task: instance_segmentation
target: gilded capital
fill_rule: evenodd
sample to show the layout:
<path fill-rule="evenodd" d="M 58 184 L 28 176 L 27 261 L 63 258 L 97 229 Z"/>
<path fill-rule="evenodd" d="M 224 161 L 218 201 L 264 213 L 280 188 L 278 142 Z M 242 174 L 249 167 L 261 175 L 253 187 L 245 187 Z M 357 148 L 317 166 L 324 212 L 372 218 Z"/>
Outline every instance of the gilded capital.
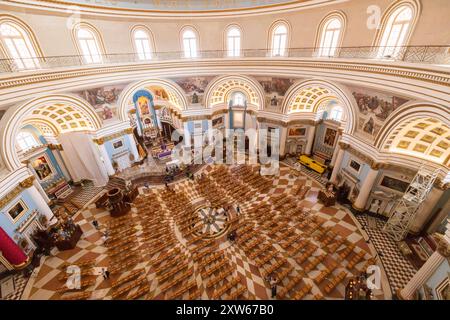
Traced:
<path fill-rule="evenodd" d="M 339 145 L 341 149 L 345 150 L 349 148 L 350 146 L 350 145 L 344 142 L 339 142 Z"/>
<path fill-rule="evenodd" d="M 446 240 L 442 234 L 436 233 L 433 236 L 437 244 L 437 251 L 443 256 L 447 258 L 450 257 L 450 243 Z"/>
<path fill-rule="evenodd" d="M 133 128 L 128 128 L 124 130 L 125 134 L 132 134 L 133 132 Z"/>
<path fill-rule="evenodd" d="M 24 189 L 28 188 L 32 186 L 35 179 L 34 175 L 29 177 L 19 183 L 20 187 L 24 188 Z"/>
<path fill-rule="evenodd" d="M 102 145 L 104 144 L 104 140 L 103 138 L 99 138 L 97 139 L 93 139 L 93 142 L 97 144 L 98 145 Z"/>

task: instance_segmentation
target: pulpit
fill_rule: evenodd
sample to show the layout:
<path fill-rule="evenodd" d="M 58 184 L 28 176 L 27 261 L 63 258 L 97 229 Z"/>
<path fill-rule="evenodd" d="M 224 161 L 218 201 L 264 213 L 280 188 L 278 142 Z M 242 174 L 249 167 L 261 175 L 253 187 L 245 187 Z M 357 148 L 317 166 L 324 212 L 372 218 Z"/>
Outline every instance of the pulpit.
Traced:
<path fill-rule="evenodd" d="M 129 203 L 124 200 L 126 200 L 124 197 L 122 190 L 118 189 L 119 188 L 115 188 L 113 189 L 112 189 L 107 193 L 109 201 L 109 206 L 110 206 L 109 210 L 112 217 L 118 217 L 127 214 L 131 209 L 131 207 Z"/>
<path fill-rule="evenodd" d="M 78 225 L 74 225 L 74 228 L 67 235 L 67 236 L 62 239 L 55 241 L 55 246 L 61 251 L 74 249 L 77 243 L 80 239 L 83 232 L 82 231 L 80 226 Z"/>

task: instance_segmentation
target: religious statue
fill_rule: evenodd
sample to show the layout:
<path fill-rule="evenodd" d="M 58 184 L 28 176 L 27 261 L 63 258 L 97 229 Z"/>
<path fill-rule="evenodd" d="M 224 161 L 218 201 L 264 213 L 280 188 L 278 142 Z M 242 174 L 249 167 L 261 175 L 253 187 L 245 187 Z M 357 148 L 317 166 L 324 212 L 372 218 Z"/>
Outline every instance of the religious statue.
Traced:
<path fill-rule="evenodd" d="M 198 95 L 194 92 L 192 96 L 192 104 L 196 104 L 199 103 Z"/>

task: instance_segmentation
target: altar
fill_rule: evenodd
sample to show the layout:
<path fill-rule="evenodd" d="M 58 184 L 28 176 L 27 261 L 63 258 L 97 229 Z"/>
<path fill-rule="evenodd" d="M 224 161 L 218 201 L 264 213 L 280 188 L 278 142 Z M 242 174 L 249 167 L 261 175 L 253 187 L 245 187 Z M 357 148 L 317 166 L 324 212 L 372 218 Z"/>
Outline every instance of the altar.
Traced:
<path fill-rule="evenodd" d="M 163 144 L 151 147 L 151 153 L 153 157 L 162 160 L 166 159 L 170 157 L 172 153 L 172 149 L 174 148 L 174 144 L 172 143 L 164 144 L 163 142 Z"/>

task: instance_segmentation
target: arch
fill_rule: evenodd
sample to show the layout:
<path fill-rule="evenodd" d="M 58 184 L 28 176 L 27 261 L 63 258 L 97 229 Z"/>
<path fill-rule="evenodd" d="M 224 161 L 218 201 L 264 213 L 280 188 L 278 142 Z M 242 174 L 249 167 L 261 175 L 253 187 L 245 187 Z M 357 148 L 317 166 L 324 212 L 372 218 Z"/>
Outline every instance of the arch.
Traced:
<path fill-rule="evenodd" d="M 288 50 L 290 47 L 291 30 L 291 26 L 289 22 L 285 20 L 278 20 L 273 22 L 268 31 L 268 36 L 267 47 L 270 52 L 270 56 L 284 56 L 288 54 Z M 284 27 L 286 31 L 286 35 L 284 39 L 284 48 L 280 48 L 274 47 L 274 41 L 282 42 L 283 38 L 278 37 L 277 39 L 275 34 L 278 29 Z"/>
<path fill-rule="evenodd" d="M 190 25 L 186 25 L 181 28 L 179 33 L 180 39 L 180 46 L 183 53 L 183 58 L 194 58 L 198 57 L 199 53 L 200 43 L 199 34 L 197 30 L 194 26 Z"/>
<path fill-rule="evenodd" d="M 417 101 L 413 102 L 410 102 L 403 105 L 397 109 L 387 118 L 375 139 L 374 146 L 380 150 L 384 147 L 397 126 L 401 123 L 419 118 L 435 118 L 450 127 L 450 111 L 448 107 L 427 102 Z"/>
<path fill-rule="evenodd" d="M 139 60 L 147 60 L 152 58 L 152 56 L 156 51 L 155 42 L 153 33 L 147 26 L 143 25 L 136 25 L 132 27 L 130 33 L 130 37 L 134 51 L 138 56 Z M 150 51 L 148 53 L 145 47 L 145 43 L 141 43 L 146 40 L 142 37 L 140 43 L 137 42 L 136 36 L 138 32 L 142 32 L 147 36 Z"/>
<path fill-rule="evenodd" d="M 229 95 L 236 91 L 240 91 L 246 95 L 247 104 L 255 106 L 259 110 L 264 110 L 264 92 L 260 84 L 255 80 L 246 76 L 228 75 L 226 76 L 218 77 L 211 81 L 205 90 L 205 98 L 206 108 L 211 108 L 217 105 L 221 105 L 226 107 Z"/>
<path fill-rule="evenodd" d="M 102 59 L 101 56 L 106 54 L 105 46 L 100 32 L 92 25 L 88 23 L 84 22 L 76 23 L 72 28 L 72 37 L 78 53 L 81 56 L 85 57 L 85 62 L 90 63 L 101 62 Z M 84 30 L 90 33 L 93 37 L 95 41 L 98 52 L 99 50 L 100 57 L 96 58 L 100 60 L 93 60 L 91 55 L 91 60 L 85 53 L 79 40 L 79 34 L 78 34 L 80 30 Z M 93 53 L 95 58 L 95 53 Z"/>
<path fill-rule="evenodd" d="M 343 39 L 344 38 L 347 24 L 347 19 L 345 14 L 341 11 L 333 11 L 328 14 L 321 20 L 319 24 L 316 32 L 315 43 L 315 48 L 320 50 L 318 51 L 319 56 L 333 56 L 337 54 L 335 50 L 324 50 L 323 47 L 333 48 L 331 47 L 337 48 L 342 47 Z M 338 21 L 340 25 L 338 35 L 334 32 L 330 33 L 331 37 L 328 42 L 331 42 L 331 46 L 325 45 L 325 39 L 328 28 L 333 21 Z M 334 36 L 338 37 L 335 39 L 330 39 Z"/>
<path fill-rule="evenodd" d="M 242 29 L 239 25 L 235 24 L 230 24 L 225 28 L 224 33 L 224 51 L 227 51 L 226 56 L 229 57 L 237 57 L 241 56 L 242 48 Z"/>
<path fill-rule="evenodd" d="M 1 151 L 1 156 L 6 167 L 10 171 L 14 171 L 22 166 L 15 150 L 15 138 L 22 125 L 25 120 L 31 120 L 33 116 L 39 119 L 46 118 L 39 116 L 33 115 L 33 111 L 40 111 L 44 108 L 54 105 L 66 105 L 83 114 L 86 120 L 90 122 L 91 126 L 82 129 L 85 130 L 97 130 L 101 128 L 102 122 L 91 106 L 84 100 L 75 96 L 69 95 L 58 95 L 54 94 L 35 98 L 23 104 L 9 108 L 3 117 L 0 121 L 0 142 L 4 147 Z M 45 120 L 47 120 L 54 123 L 51 118 Z M 76 131 L 71 128 L 66 131 Z"/>
<path fill-rule="evenodd" d="M 412 35 L 421 12 L 421 3 L 417 0 L 397 0 L 388 7 L 383 14 L 382 19 L 381 17 L 380 25 L 377 31 L 373 42 L 373 46 L 382 46 L 383 38 L 389 26 L 390 21 L 397 12 L 402 8 L 409 8 L 412 13 L 412 18 L 410 24 L 402 42 L 402 45 L 407 45 Z M 379 55 L 384 56 L 384 50 L 379 52 Z"/>
<path fill-rule="evenodd" d="M 155 86 L 159 86 L 169 92 L 169 100 L 176 108 L 178 113 L 182 111 L 187 109 L 188 104 L 184 93 L 182 89 L 175 83 L 173 81 L 161 79 L 147 79 L 149 80 L 144 80 L 128 85 L 122 92 L 119 97 L 118 102 L 119 109 L 118 112 L 119 119 L 122 121 L 128 121 L 128 115 L 129 101 L 133 96 L 134 93 L 144 87 Z"/>
<path fill-rule="evenodd" d="M 21 33 L 27 47 L 29 51 L 29 55 L 34 58 L 44 56 L 42 51 L 37 40 L 36 36 L 30 27 L 24 22 L 15 16 L 3 14 L 4 15 L 0 15 L 0 26 L 6 24 L 11 26 Z M 17 60 L 20 62 L 21 58 L 26 58 L 20 53 L 15 58 L 12 53 L 5 45 L 0 34 L 0 50 L 3 56 L 6 58 Z M 32 59 L 30 63 L 31 68 L 39 67 L 39 61 L 36 59 Z M 21 68 L 19 62 L 18 68 L 21 69 L 28 68 L 26 63 L 22 63 L 24 68 Z"/>
<path fill-rule="evenodd" d="M 313 80 L 308 80 L 296 83 L 291 86 L 286 93 L 282 108 L 282 113 L 286 114 L 290 113 L 290 109 L 293 104 L 308 106 L 302 110 L 301 113 L 317 113 L 319 107 L 323 101 L 333 99 L 338 100 L 343 108 L 345 116 L 342 122 L 344 125 L 344 132 L 350 134 L 356 131 L 357 123 L 357 117 L 358 111 L 355 100 L 347 88 L 337 84 L 324 80 L 315 79 Z"/>

